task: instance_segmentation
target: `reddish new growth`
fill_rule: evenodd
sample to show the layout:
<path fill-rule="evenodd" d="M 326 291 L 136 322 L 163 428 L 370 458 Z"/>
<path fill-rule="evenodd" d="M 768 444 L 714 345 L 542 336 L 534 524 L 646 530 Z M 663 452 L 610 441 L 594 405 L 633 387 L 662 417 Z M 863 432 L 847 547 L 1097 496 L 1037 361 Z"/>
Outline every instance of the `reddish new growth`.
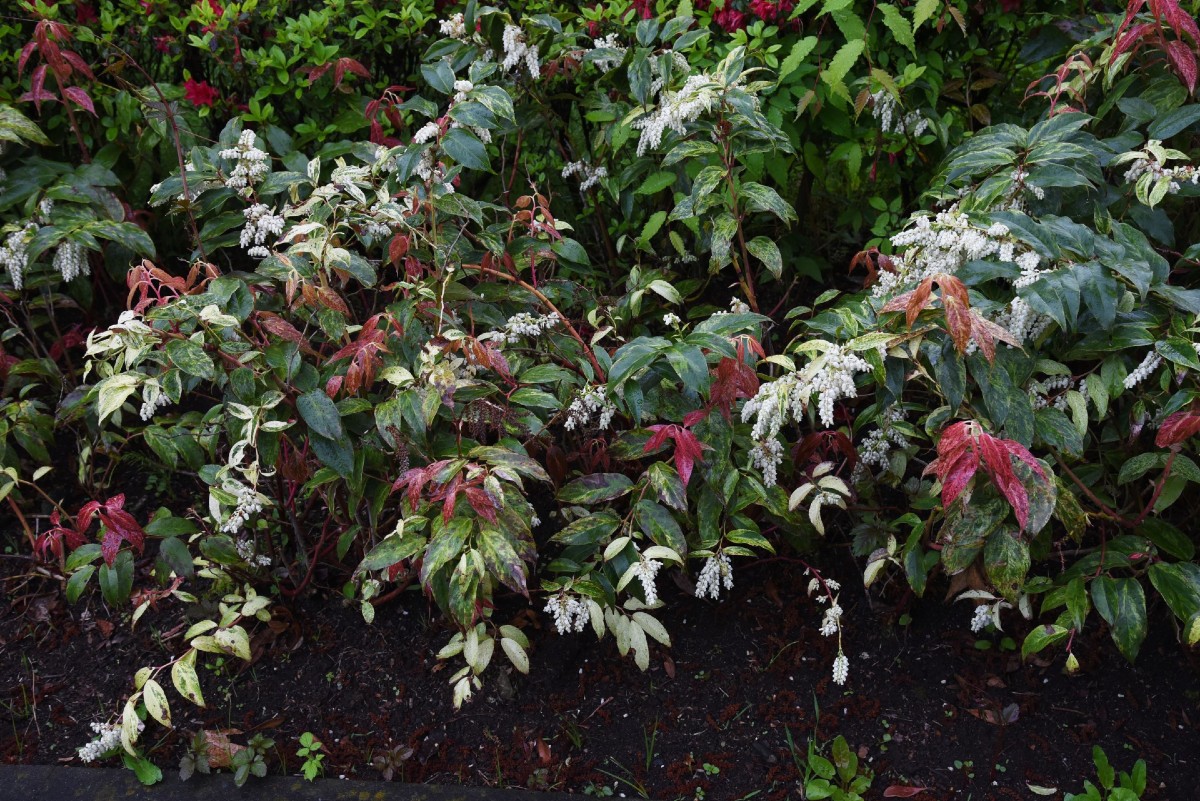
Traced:
<path fill-rule="evenodd" d="M 72 551 L 87 542 L 87 532 L 94 518 L 98 515 L 104 527 L 101 549 L 105 563 L 111 567 L 123 540 L 128 542 L 140 552 L 143 548 L 145 532 L 132 515 L 123 509 L 125 498 L 123 493 L 108 499 L 102 503 L 94 501 L 85 504 L 76 516 L 74 526 L 70 528 L 62 526 L 58 510 L 51 513 L 51 522 L 54 527 L 39 537 L 37 545 L 44 555 L 52 551 L 59 557 L 63 557 L 63 540 Z"/>
<path fill-rule="evenodd" d="M 1125 17 L 1117 32 L 1109 61 L 1110 65 L 1123 55 L 1135 52 L 1147 43 L 1153 45 L 1164 54 L 1171 66 L 1187 87 L 1190 93 L 1194 93 L 1198 75 L 1198 69 L 1195 48 L 1200 45 L 1200 29 L 1191 14 L 1181 8 L 1178 0 L 1129 0 Z M 1133 24 L 1136 17 L 1148 5 L 1154 22 Z M 1167 36 L 1164 24 L 1174 33 L 1172 37 Z"/>
<path fill-rule="evenodd" d="M 905 311 L 907 324 L 910 329 L 921 312 L 933 304 L 932 289 L 935 283 L 940 287 L 942 306 L 948 330 L 956 348 L 961 353 L 965 352 L 969 342 L 974 341 L 990 363 L 995 359 L 995 340 L 1001 340 L 1017 348 L 1021 347 L 1020 342 L 1005 328 L 987 319 L 970 307 L 967 288 L 959 279 L 944 273 L 939 273 L 926 279 L 915 289 L 894 298 L 883 307 L 883 312 Z"/>
<path fill-rule="evenodd" d="M 1184 442 L 1200 432 L 1200 413 L 1189 410 L 1177 412 L 1168 416 L 1160 427 L 1155 440 L 1157 446 L 1177 449 Z"/>
<path fill-rule="evenodd" d="M 943 432 L 937 448 L 938 456 L 926 469 L 925 473 L 934 473 L 942 483 L 942 502 L 947 507 L 958 497 L 981 467 L 1012 507 L 1020 527 L 1024 531 L 1028 519 L 1029 503 L 1026 489 L 1013 470 L 1012 458 L 1016 458 L 1027 464 L 1044 482 L 1050 480 L 1032 454 L 1018 442 L 988 435 L 976 421 L 961 421 L 950 426 Z"/>
<path fill-rule="evenodd" d="M 653 434 L 644 447 L 644 453 L 650 453 L 663 445 L 668 438 L 672 439 L 675 445 L 674 458 L 676 469 L 684 485 L 688 484 L 695 462 L 701 458 L 703 448 L 709 447 L 700 442 L 692 432 L 682 426 L 671 424 L 660 424 L 648 427 Z"/>

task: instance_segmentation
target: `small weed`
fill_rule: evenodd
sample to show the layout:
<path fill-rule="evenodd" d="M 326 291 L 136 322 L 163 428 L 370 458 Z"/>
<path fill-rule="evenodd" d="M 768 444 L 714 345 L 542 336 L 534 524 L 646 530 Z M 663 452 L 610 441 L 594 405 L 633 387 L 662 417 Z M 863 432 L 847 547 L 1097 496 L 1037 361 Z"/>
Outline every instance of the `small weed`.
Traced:
<path fill-rule="evenodd" d="M 311 783 L 319 775 L 323 775 L 324 768 L 322 763 L 325 757 L 323 750 L 323 745 L 311 732 L 305 731 L 300 738 L 300 748 L 296 751 L 297 756 L 304 760 L 301 768 L 303 776 Z"/>
<path fill-rule="evenodd" d="M 1063 801 L 1138 801 L 1146 790 L 1147 778 L 1146 763 L 1141 759 L 1137 760 L 1129 773 L 1123 772 L 1117 775 L 1101 746 L 1094 746 L 1093 751 L 1093 758 L 1100 787 L 1087 780 L 1084 781 L 1084 791 L 1080 793 L 1066 793 Z"/>

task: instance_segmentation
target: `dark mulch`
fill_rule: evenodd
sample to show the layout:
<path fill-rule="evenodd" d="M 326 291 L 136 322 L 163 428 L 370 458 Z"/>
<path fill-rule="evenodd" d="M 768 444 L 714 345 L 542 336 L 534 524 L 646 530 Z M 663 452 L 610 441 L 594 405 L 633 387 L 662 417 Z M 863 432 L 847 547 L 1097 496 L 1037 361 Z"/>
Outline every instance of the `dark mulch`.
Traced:
<path fill-rule="evenodd" d="M 930 598 L 907 607 L 911 623 L 898 625 L 898 608 L 872 608 L 848 561 L 841 572 L 851 679 L 843 689 L 829 680 L 835 642 L 818 634 L 821 607 L 806 597 L 801 572 L 793 563 L 768 561 L 738 567 L 733 598 L 719 603 L 696 601 L 662 580 L 667 607 L 657 613 L 672 635 L 673 648 L 656 647 L 648 673 L 619 657 L 611 637 L 598 645 L 590 633 L 559 637 L 538 614 L 517 615 L 533 643 L 534 672 L 526 678 L 493 662 L 484 689 L 458 713 L 451 708 L 448 678 L 458 666 L 439 665 L 433 655 L 450 635 L 415 591 L 381 608 L 372 627 L 331 591 L 278 608 L 272 627 L 262 626 L 254 641 L 255 662 L 248 667 L 202 658 L 206 711 L 171 700 L 178 732 L 217 728 L 266 733 L 278 742 L 272 770 L 298 771 L 297 739 L 309 729 L 328 745 L 327 775 L 378 778 L 371 757 L 398 746 L 414 750 L 396 776 L 411 781 L 581 791 L 614 785 L 618 795 L 693 799 L 796 798 L 797 772 L 787 741 L 789 733 L 801 753 L 815 730 L 822 742 L 841 733 L 878 775 L 868 798 L 880 798 L 888 785 L 926 786 L 921 799 L 1030 799 L 1027 783 L 1075 791 L 1092 775 L 1091 746 L 1101 744 L 1120 770 L 1140 756 L 1149 763 L 1150 799 L 1185 799 L 1200 782 L 1200 674 L 1196 660 L 1178 645 L 1163 609 L 1152 609 L 1152 629 L 1136 668 L 1127 664 L 1097 627 L 1074 643 L 1084 666 L 1073 678 L 1061 674 L 1062 653 L 1024 663 L 995 637 L 984 651 L 969 629 L 971 607 Z M 89 739 L 88 724 L 119 707 L 139 666 L 164 664 L 181 649 L 178 608 L 152 611 L 131 632 L 127 620 L 107 611 L 96 596 L 68 608 L 48 580 L 21 580 L 31 563 L 8 557 L 0 561 L 5 583 L 0 615 L 0 759 L 6 763 L 77 764 L 75 749 Z M 185 737 L 152 725 L 145 736 L 157 764 L 173 771 Z M 1029 624 L 1007 617 L 1019 643 Z M 522 607 L 508 600 L 497 617 L 506 619 Z"/>

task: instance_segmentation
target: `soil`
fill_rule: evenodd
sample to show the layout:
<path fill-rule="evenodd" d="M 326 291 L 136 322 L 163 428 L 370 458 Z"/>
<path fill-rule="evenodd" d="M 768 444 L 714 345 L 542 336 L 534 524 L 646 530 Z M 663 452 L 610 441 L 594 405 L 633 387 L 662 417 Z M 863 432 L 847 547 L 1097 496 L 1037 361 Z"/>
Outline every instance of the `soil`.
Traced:
<path fill-rule="evenodd" d="M 1135 669 L 1119 656 L 1102 627 L 1094 627 L 1073 644 L 1083 666 L 1074 676 L 1064 675 L 1061 651 L 1023 663 L 1000 635 L 972 635 L 970 606 L 943 602 L 935 586 L 923 601 L 892 592 L 904 605 L 867 595 L 849 558 L 828 554 L 823 561 L 844 584 L 845 651 L 851 658 L 849 682 L 841 688 L 829 679 L 837 642 L 818 633 L 822 607 L 806 596 L 803 569 L 781 558 L 736 566 L 733 596 L 720 602 L 698 601 L 659 577 L 666 606 L 657 613 L 671 634 L 672 648 L 655 646 L 647 673 L 619 656 L 611 637 L 598 645 L 592 633 L 559 636 L 520 599 L 506 599 L 496 618 L 516 617 L 532 641 L 533 672 L 527 678 L 494 661 L 481 691 L 456 713 L 447 680 L 455 668 L 434 659 L 450 634 L 418 591 L 380 607 L 373 626 L 328 589 L 277 607 L 272 624 L 255 630 L 253 663 L 245 667 L 204 655 L 199 666 L 208 709 L 191 708 L 171 692 L 175 732 L 152 725 L 144 736 L 155 762 L 170 771 L 195 730 L 232 730 L 235 743 L 259 731 L 276 740 L 272 771 L 298 772 L 298 736 L 310 730 L 327 745 L 326 775 L 379 779 L 371 759 L 395 748 L 413 755 L 396 763 L 395 780 L 559 790 L 666 799 L 800 799 L 797 762 L 814 736 L 821 745 L 842 734 L 876 776 L 867 798 L 906 797 L 885 792 L 893 786 L 924 787 L 918 799 L 1032 799 L 1029 784 L 1080 792 L 1084 778 L 1095 780 L 1091 748 L 1101 745 L 1120 771 L 1145 758 L 1150 779 L 1145 799 L 1189 799 L 1200 780 L 1200 662 L 1177 643 L 1165 609 L 1151 609 L 1152 626 Z M 181 650 L 180 609 L 165 602 L 130 629 L 128 617 L 109 612 L 97 595 L 67 607 L 55 582 L 28 577 L 30 561 L 0 557 L 5 589 L 0 606 L 0 759 L 7 763 L 78 764 L 76 749 L 90 739 L 89 724 L 120 707 L 138 667 L 164 663 Z M 1031 625 L 1014 615 L 1005 622 L 1017 644 Z"/>

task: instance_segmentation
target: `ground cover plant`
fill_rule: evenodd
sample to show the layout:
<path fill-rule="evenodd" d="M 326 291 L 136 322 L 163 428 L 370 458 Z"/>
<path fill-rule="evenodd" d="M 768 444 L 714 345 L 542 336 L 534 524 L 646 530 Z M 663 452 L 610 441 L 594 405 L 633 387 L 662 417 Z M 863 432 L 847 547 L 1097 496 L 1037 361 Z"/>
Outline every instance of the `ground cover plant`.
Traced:
<path fill-rule="evenodd" d="M 729 599 L 747 566 L 783 563 L 804 602 L 829 682 L 851 688 L 862 657 L 849 647 L 852 592 L 901 604 L 943 594 L 972 632 L 1020 632 L 1005 648 L 1076 674 L 1089 659 L 1137 658 L 1155 628 L 1172 633 L 1181 665 L 1200 637 L 1200 572 L 1187 519 L 1198 468 L 1196 225 L 1196 11 L 1172 0 L 1018 13 L 1020 4 L 804 2 L 595 4 L 581 12 L 533 1 L 508 6 L 411 4 L 390 12 L 360 4 L 33 4 L 0 32 L 17 43 L 0 113 L 3 165 L 3 497 L 12 516 L 10 551 L 71 604 L 92 602 L 172 632 L 153 659 L 128 667 L 128 688 L 96 722 L 82 760 L 118 757 L 148 783 L 161 777 L 160 736 L 215 700 L 206 672 L 257 661 L 295 607 L 313 595 L 358 609 L 364 626 L 387 627 L 423 596 L 440 618 L 437 670 L 447 714 L 540 669 L 535 634 L 543 627 L 647 672 L 680 638 L 671 605 Z M 328 738 L 303 726 L 297 748 L 205 729 L 188 745 L 183 774 L 228 768 L 240 784 L 294 753 L 309 779 L 329 770 Z M 794 764 L 809 797 L 866 797 L 874 776 L 843 738 L 814 734 Z M 370 759 L 387 775 L 405 774 L 404 744 Z M 1015 722 L 1005 706 L 989 722 Z"/>

